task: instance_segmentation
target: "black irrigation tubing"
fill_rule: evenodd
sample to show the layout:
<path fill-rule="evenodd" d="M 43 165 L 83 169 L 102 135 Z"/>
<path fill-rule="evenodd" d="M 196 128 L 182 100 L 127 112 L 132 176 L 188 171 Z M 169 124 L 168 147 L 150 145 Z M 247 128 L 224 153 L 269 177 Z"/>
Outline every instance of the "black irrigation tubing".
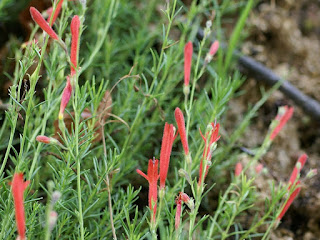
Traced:
<path fill-rule="evenodd" d="M 241 54 L 237 52 L 234 52 L 234 55 L 238 57 L 238 62 L 240 67 L 244 69 L 242 72 L 253 77 L 258 81 L 260 81 L 268 85 L 274 85 L 278 82 L 282 80 L 282 79 L 271 70 L 262 64 L 247 56 Z M 283 83 L 278 89 L 291 99 L 299 106 L 308 114 L 313 118 L 318 121 L 320 121 L 320 103 L 312 98 L 303 93 L 294 86 L 287 81 L 283 80 Z"/>
<path fill-rule="evenodd" d="M 238 51 L 234 51 L 233 55 L 238 58 L 238 62 L 241 72 L 246 75 L 254 78 L 258 81 L 262 82 L 268 85 L 272 86 L 279 82 L 279 81 L 283 81 L 282 85 L 278 89 L 285 94 L 285 95 L 291 99 L 299 106 L 309 115 L 316 120 L 320 122 L 320 104 L 319 102 L 303 93 L 294 86 L 287 81 L 282 79 L 271 70 L 262 64 L 256 61 L 252 58 L 244 55 Z M 203 39 L 203 31 L 204 30 L 200 29 L 197 35 L 199 39 Z M 226 44 L 220 44 L 224 49 Z"/>

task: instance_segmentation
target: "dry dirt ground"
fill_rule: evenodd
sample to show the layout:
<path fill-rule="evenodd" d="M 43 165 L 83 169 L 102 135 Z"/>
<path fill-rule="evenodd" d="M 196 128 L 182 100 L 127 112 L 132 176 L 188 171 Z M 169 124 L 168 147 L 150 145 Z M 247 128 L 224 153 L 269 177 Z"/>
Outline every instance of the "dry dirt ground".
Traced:
<path fill-rule="evenodd" d="M 249 36 L 242 47 L 242 52 L 267 66 L 280 76 L 286 79 L 303 92 L 320 102 L 320 1 L 294 0 L 277 1 L 262 1 L 254 10 L 249 19 Z M 278 106 L 287 104 L 295 107 L 295 112 L 293 117 L 274 142 L 268 153 L 261 160 L 270 173 L 262 175 L 255 181 L 262 196 L 268 196 L 269 188 L 267 181 L 271 179 L 278 181 L 287 181 L 298 158 L 301 153 L 307 153 L 309 158 L 301 174 L 302 179 L 311 168 L 319 169 L 320 163 L 320 123 L 306 115 L 302 110 L 278 90 L 259 111 L 258 115 L 253 121 L 242 141 L 243 146 L 250 149 L 258 146 L 263 140 L 271 120 L 275 117 Z M 317 176 L 311 179 L 303 179 L 303 189 L 283 219 L 277 230 L 272 234 L 271 239 L 287 240 L 291 239 L 300 240 L 312 240 L 320 239 L 320 180 Z M 248 109 L 248 104 L 253 104 L 261 98 L 260 89 L 262 85 L 257 83 L 254 79 L 248 79 L 242 87 L 245 93 L 231 102 L 230 107 L 231 112 L 229 116 L 234 126 L 234 121 L 240 122 L 243 115 Z"/>

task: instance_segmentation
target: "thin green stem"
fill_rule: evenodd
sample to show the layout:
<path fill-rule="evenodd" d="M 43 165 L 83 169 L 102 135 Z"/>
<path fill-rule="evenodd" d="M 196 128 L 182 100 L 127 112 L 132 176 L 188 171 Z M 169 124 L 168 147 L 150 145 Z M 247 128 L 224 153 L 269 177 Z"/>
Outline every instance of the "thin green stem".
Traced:
<path fill-rule="evenodd" d="M 198 183 L 194 183 L 196 184 L 196 188 L 195 190 L 192 184 L 192 191 L 195 198 L 195 207 L 192 211 L 190 215 L 189 235 L 189 240 L 191 240 L 193 234 L 196 217 L 201 203 L 203 191 L 204 191 L 204 181 L 206 173 L 207 163 L 208 165 L 208 159 L 205 157 L 203 160 L 202 168 L 201 171 L 202 173 L 201 178 L 200 178 Z M 208 151 L 211 151 L 206 147 L 205 147 L 203 156 L 207 156 L 208 155 Z M 209 136 L 207 138 L 207 142 L 208 142 L 210 138 L 212 133 L 210 132 Z"/>
<path fill-rule="evenodd" d="M 177 0 L 174 0 L 173 5 L 173 6 L 167 29 L 164 40 L 162 46 L 159 59 L 158 64 L 154 73 L 154 75 L 148 94 L 151 95 L 155 84 L 159 74 L 164 55 L 164 52 L 167 45 L 168 39 L 172 24 L 175 12 L 175 11 Z M 148 98 L 145 97 L 142 103 L 138 109 L 138 111 L 132 124 L 130 128 L 130 133 L 128 137 L 126 139 L 122 148 L 122 150 L 119 156 L 119 159 L 122 159 L 126 151 L 129 144 L 130 144 L 134 131 L 135 133 L 136 126 L 140 121 L 140 116 L 144 108 L 148 101 Z"/>
<path fill-rule="evenodd" d="M 276 221 L 272 221 L 272 222 L 269 226 L 262 239 L 260 240 L 265 240 L 269 235 L 274 225 L 274 222 Z"/>
<path fill-rule="evenodd" d="M 160 199 L 159 203 L 159 207 L 157 209 L 157 214 L 156 223 L 155 225 L 157 230 L 157 227 L 159 224 L 161 220 L 161 215 L 163 206 L 165 191 L 165 189 L 161 189 L 160 188 L 159 193 L 160 191 L 159 196 L 160 194 L 159 199 Z"/>
<path fill-rule="evenodd" d="M 218 207 L 212 220 L 212 225 L 211 223 L 209 232 L 208 239 L 211 239 L 212 235 L 214 231 L 214 227 L 218 218 L 218 217 L 222 211 L 222 208 L 224 204 L 227 199 L 228 194 L 229 194 L 233 187 L 233 185 L 234 184 L 230 183 L 229 187 L 228 187 L 219 203 Z"/>
<path fill-rule="evenodd" d="M 53 189 L 53 183 L 54 182 L 50 181 L 48 183 L 48 197 L 47 201 L 46 216 L 45 234 L 45 240 L 49 240 L 51 235 L 50 222 L 50 215 L 52 211 L 53 207 L 52 203 L 51 202 L 52 195 Z"/>
<path fill-rule="evenodd" d="M 44 112 L 44 116 L 42 121 L 41 132 L 40 130 L 40 135 L 44 135 L 45 133 L 46 128 L 47 124 L 47 121 L 51 115 L 54 108 L 51 107 L 52 101 L 53 100 L 52 96 L 53 86 L 54 82 L 52 78 L 50 78 L 49 83 L 47 94 L 47 99 L 46 103 L 47 107 L 48 110 Z M 34 172 L 37 161 L 40 154 L 41 146 L 42 148 L 42 143 L 38 143 L 32 162 L 29 173 L 29 179 L 31 179 L 33 172 Z M 56 47 L 53 53 L 53 59 L 57 57 L 58 49 Z"/>
<path fill-rule="evenodd" d="M 12 145 L 13 140 L 15 131 L 15 127 L 17 122 L 17 117 L 16 114 L 13 120 L 12 118 L 12 124 L 13 126 L 11 127 L 10 138 L 9 136 L 8 146 L 6 150 L 5 155 L 3 159 L 0 171 L 0 177 L 2 177 L 3 172 L 7 162 Z"/>
<path fill-rule="evenodd" d="M 239 202 L 237 202 L 236 211 L 233 210 L 232 213 L 232 217 L 231 217 L 225 230 L 222 234 L 221 240 L 223 240 L 227 238 L 228 237 L 228 233 L 230 228 L 234 222 L 235 217 L 236 217 L 239 206 Z"/>
<path fill-rule="evenodd" d="M 79 152 L 79 130 L 80 118 L 78 104 L 78 94 L 79 88 L 78 84 L 76 84 L 73 105 L 74 110 L 75 114 L 75 134 L 74 138 L 75 144 L 75 151 L 76 151 L 75 155 L 75 159 L 77 166 L 77 187 L 78 203 L 78 207 L 79 215 L 78 215 L 80 227 L 80 240 L 84 240 L 84 233 L 83 216 L 82 207 L 82 203 L 81 176 L 81 168 Z"/>
<path fill-rule="evenodd" d="M 109 175 L 109 173 L 107 173 L 106 176 L 106 180 L 108 196 L 108 204 L 110 217 L 110 221 L 112 230 L 113 238 L 115 240 L 117 240 L 116 232 L 115 230 L 113 216 L 113 209 L 112 204 L 111 191 Z M 107 158 L 107 151 L 105 139 L 104 128 L 105 125 L 103 121 L 101 124 L 102 131 L 102 139 L 103 143 L 104 157 Z"/>
<path fill-rule="evenodd" d="M 42 48 L 41 55 L 36 69 L 30 77 L 30 83 L 29 98 L 28 105 L 25 118 L 24 127 L 24 128 L 20 144 L 20 150 L 18 158 L 18 164 L 17 168 L 19 169 L 22 161 L 23 160 L 24 146 L 26 140 L 27 132 L 29 128 L 28 123 L 29 125 L 29 120 L 31 116 L 31 111 L 33 107 L 33 97 L 35 93 L 35 89 L 37 81 L 38 81 L 40 70 L 46 51 L 47 43 L 48 45 L 49 36 L 46 36 L 45 42 Z"/>
<path fill-rule="evenodd" d="M 259 221 L 244 234 L 240 239 L 241 240 L 247 239 L 247 237 L 248 237 L 250 233 L 254 232 L 258 227 L 262 225 L 269 216 L 273 210 L 275 206 L 275 203 L 273 203 L 270 207 L 267 213 L 265 214 L 264 215 Z"/>

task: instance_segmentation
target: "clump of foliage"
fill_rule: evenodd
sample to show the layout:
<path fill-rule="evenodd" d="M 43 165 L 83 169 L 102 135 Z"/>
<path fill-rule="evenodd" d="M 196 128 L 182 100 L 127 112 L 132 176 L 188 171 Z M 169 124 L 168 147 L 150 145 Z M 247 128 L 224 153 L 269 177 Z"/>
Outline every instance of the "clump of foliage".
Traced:
<path fill-rule="evenodd" d="M 234 96 L 244 79 L 233 68 L 233 51 L 240 42 L 246 19 L 255 1 L 251 0 L 237 5 L 232 1 L 223 1 L 221 5 L 214 1 L 193 1 L 189 7 L 177 0 L 169 1 L 160 5 L 158 1 L 98 0 L 88 2 L 56 0 L 46 19 L 34 8 L 29 9 L 35 23 L 29 42 L 14 50 L 16 65 L 9 94 L 8 107 L 0 130 L 2 157 L 0 172 L 0 216 L 1 222 L 0 239 L 44 239 L 239 239 L 268 238 L 270 231 L 276 227 L 284 213 L 300 191 L 299 173 L 306 160 L 306 154 L 300 158 L 287 185 L 270 181 L 271 197 L 260 200 L 254 185 L 254 178 L 263 172 L 259 159 L 266 153 L 276 135 L 292 115 L 294 109 L 287 107 L 281 108 L 264 140 L 244 167 L 238 161 L 239 152 L 234 151 L 234 146 L 241 137 L 258 109 L 279 85 L 264 93 L 262 99 L 250 109 L 240 125 L 229 135 L 223 130 L 229 100 Z M 224 17 L 241 9 L 241 13 L 232 33 L 227 47 L 221 46 L 225 39 L 222 23 Z M 209 205 L 208 194 L 213 188 L 221 188 L 221 194 L 216 197 L 217 206 Z M 249 213 L 256 212 L 250 223 L 243 222 L 242 217 Z M 257 204 L 265 200 L 264 209 L 257 209 Z M 196 39 L 203 28 L 202 40 Z M 258 169 L 252 174 L 252 168 Z"/>

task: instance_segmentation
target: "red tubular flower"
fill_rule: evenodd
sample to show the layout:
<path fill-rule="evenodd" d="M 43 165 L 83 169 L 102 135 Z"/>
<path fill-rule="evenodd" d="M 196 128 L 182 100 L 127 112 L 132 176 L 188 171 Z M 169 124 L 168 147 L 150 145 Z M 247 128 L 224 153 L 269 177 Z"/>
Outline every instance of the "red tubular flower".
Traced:
<path fill-rule="evenodd" d="M 259 163 L 255 168 L 255 172 L 258 174 L 262 171 L 264 167 L 263 164 Z"/>
<path fill-rule="evenodd" d="M 157 183 L 159 178 L 158 171 L 158 160 L 154 159 L 150 159 L 149 161 L 147 175 L 140 170 L 138 169 L 136 170 L 138 174 L 139 174 L 145 178 L 149 183 L 149 207 L 152 212 L 152 221 L 154 224 L 156 219 L 157 199 Z"/>
<path fill-rule="evenodd" d="M 203 165 L 203 159 L 205 159 L 209 162 L 208 163 L 206 167 L 204 179 L 208 173 L 209 168 L 211 163 L 212 152 L 214 145 L 220 138 L 219 132 L 220 124 L 218 123 L 211 123 L 211 128 L 210 132 L 205 133 L 207 134 L 204 137 L 200 129 L 200 133 L 202 137 L 205 142 L 205 148 L 204 146 L 203 156 L 200 162 L 199 177 L 199 179 L 198 184 L 200 185 L 202 177 Z M 207 141 L 208 136 L 210 134 L 209 144 Z"/>
<path fill-rule="evenodd" d="M 209 51 L 209 55 L 214 56 L 218 50 L 219 46 L 219 41 L 216 40 L 213 44 L 212 42 L 212 44 Z"/>
<path fill-rule="evenodd" d="M 182 192 L 180 192 L 176 200 L 177 207 L 176 211 L 175 220 L 175 227 L 176 231 L 178 229 L 180 225 L 180 221 L 181 213 L 182 203 L 183 203 L 187 204 L 190 209 L 194 209 L 194 203 L 192 199 L 186 194 Z"/>
<path fill-rule="evenodd" d="M 47 144 L 50 144 L 50 138 L 46 136 L 45 136 L 40 135 L 36 137 L 36 139 L 39 143 L 40 142 Z"/>
<path fill-rule="evenodd" d="M 270 136 L 270 140 L 272 140 L 277 136 L 280 131 L 291 117 L 292 117 L 294 109 L 293 107 L 292 107 L 285 106 L 280 108 L 277 115 L 275 119 L 275 121 L 278 121 L 278 123 L 276 127 L 273 130 Z"/>
<path fill-rule="evenodd" d="M 59 2 L 56 5 L 55 11 L 53 12 L 53 9 L 49 15 L 48 19 L 47 20 L 47 21 L 51 27 L 54 24 L 61 10 L 62 6 L 64 0 L 56 0 Z M 52 21 L 50 25 L 50 20 L 52 16 Z M 53 14 L 53 17 L 52 15 Z"/>
<path fill-rule="evenodd" d="M 186 193 L 180 192 L 179 194 L 179 198 L 181 199 L 183 203 L 187 204 L 187 205 L 192 211 L 194 208 L 194 203 L 193 199 L 190 198 Z"/>
<path fill-rule="evenodd" d="M 47 21 L 45 20 L 41 14 L 36 8 L 32 7 L 30 7 L 30 12 L 31 16 L 34 21 L 35 22 L 39 25 L 41 29 L 45 31 L 49 36 L 56 40 L 59 40 L 59 38 L 57 34 L 54 31 L 49 25 Z"/>
<path fill-rule="evenodd" d="M 182 202 L 180 197 L 178 197 L 178 199 L 176 201 L 177 207 L 175 217 L 175 229 L 178 230 L 180 225 L 181 212 L 182 206 Z"/>
<path fill-rule="evenodd" d="M 79 36 L 80 22 L 79 15 L 78 17 L 77 15 L 73 17 L 71 24 L 71 33 L 72 37 L 71 44 L 71 52 L 70 56 L 71 62 L 71 76 L 73 76 L 76 72 L 77 65 L 78 59 L 78 54 L 79 40 Z"/>
<path fill-rule="evenodd" d="M 299 193 L 301 189 L 301 187 L 297 187 L 291 194 L 289 197 L 288 201 L 287 201 L 282 209 L 282 210 L 278 216 L 277 219 L 280 221 L 292 203 Z M 298 186 L 300 183 L 300 181 L 298 181 L 297 184 Z"/>
<path fill-rule="evenodd" d="M 184 82 L 185 86 L 188 86 L 190 81 L 191 66 L 193 50 L 192 42 L 189 41 L 185 46 L 184 51 L 184 71 L 185 73 L 184 78 Z"/>
<path fill-rule="evenodd" d="M 183 114 L 180 108 L 176 108 L 175 111 L 175 119 L 178 127 L 178 131 L 180 136 L 184 151 L 186 156 L 189 154 L 188 140 L 187 139 L 185 126 L 185 122 Z"/>
<path fill-rule="evenodd" d="M 304 154 L 300 156 L 293 170 L 289 180 L 289 185 L 288 190 L 290 190 L 295 181 L 296 181 L 297 177 L 305 163 L 308 157 L 306 154 Z M 284 215 L 296 197 L 299 193 L 301 189 L 301 187 L 297 187 L 291 194 L 289 197 L 288 201 L 285 204 L 281 212 L 277 218 L 279 220 L 281 220 Z M 297 181 L 295 185 L 295 186 L 299 186 L 300 182 L 301 181 Z"/>
<path fill-rule="evenodd" d="M 50 25 L 49 21 L 50 19 L 51 14 L 52 16 L 53 11 L 53 7 L 50 7 L 45 11 L 48 16 L 49 16 L 47 20 L 48 24 Z"/>
<path fill-rule="evenodd" d="M 289 180 L 289 189 L 291 188 L 292 184 L 294 184 L 295 181 L 297 177 L 300 172 L 300 171 L 303 167 L 308 157 L 306 154 L 304 154 L 300 156 L 293 170 Z"/>
<path fill-rule="evenodd" d="M 240 176 L 241 173 L 243 168 L 241 163 L 239 162 L 238 162 L 235 167 L 235 175 L 236 177 Z"/>
<path fill-rule="evenodd" d="M 211 63 L 211 61 L 213 57 L 216 53 L 218 51 L 219 45 L 219 41 L 216 41 L 213 43 L 212 44 L 209 51 L 207 55 L 206 54 L 205 62 L 207 65 L 210 61 Z"/>
<path fill-rule="evenodd" d="M 23 173 L 15 173 L 11 184 L 12 188 L 13 200 L 14 198 L 15 215 L 17 227 L 19 238 L 21 240 L 25 240 L 25 230 L 26 232 L 25 225 L 25 218 L 24 203 L 23 199 L 24 191 L 27 187 L 29 185 L 30 181 L 28 181 L 24 182 L 23 177 Z"/>
<path fill-rule="evenodd" d="M 179 193 L 179 197 L 184 203 L 188 203 L 190 201 L 190 197 L 185 193 L 181 192 Z"/>
<path fill-rule="evenodd" d="M 211 159 L 211 155 L 212 153 L 211 149 L 212 145 L 220 139 L 219 131 L 220 125 L 219 123 L 211 123 L 211 128 L 210 132 L 207 132 L 205 138 L 203 135 L 200 129 L 200 133 L 202 137 L 205 142 L 205 146 L 203 154 L 203 157 L 206 157 L 207 159 Z M 207 142 L 207 138 L 210 133 L 209 145 Z"/>
<path fill-rule="evenodd" d="M 172 147 L 174 141 L 176 137 L 175 133 L 175 129 L 173 125 L 171 124 L 165 123 L 165 126 L 162 141 L 160 156 L 160 189 L 164 189 L 165 187 L 165 181 L 166 181 L 169 164 Z"/>
<path fill-rule="evenodd" d="M 62 120 L 63 118 L 63 114 L 66 107 L 70 99 L 72 92 L 72 87 L 70 81 L 70 79 L 67 75 L 67 83 L 63 91 L 62 96 L 60 107 L 59 115 L 59 119 Z"/>

